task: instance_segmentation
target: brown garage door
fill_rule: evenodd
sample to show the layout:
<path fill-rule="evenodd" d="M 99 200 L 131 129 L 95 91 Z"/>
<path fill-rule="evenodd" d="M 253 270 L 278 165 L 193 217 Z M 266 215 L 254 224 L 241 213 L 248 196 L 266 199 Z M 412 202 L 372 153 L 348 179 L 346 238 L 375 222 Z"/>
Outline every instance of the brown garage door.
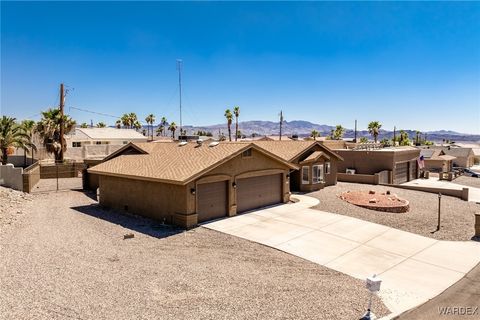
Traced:
<path fill-rule="evenodd" d="M 412 180 L 417 179 L 417 162 L 415 161 L 410 161 L 410 167 L 409 165 L 410 175 L 410 179 L 408 180 Z"/>
<path fill-rule="evenodd" d="M 227 181 L 218 182 L 201 184 L 197 185 L 197 206 L 198 222 L 202 222 L 226 216 L 227 210 Z"/>
<path fill-rule="evenodd" d="M 282 202 L 282 174 L 275 174 L 273 175 L 268 175 L 246 178 L 237 180 L 237 186 L 236 190 L 237 198 L 237 212 L 241 212 L 278 203 Z"/>
<path fill-rule="evenodd" d="M 405 163 L 397 163 L 396 166 L 395 173 L 395 177 L 394 179 L 396 184 L 400 184 L 408 181 L 408 162 L 403 162 Z"/>

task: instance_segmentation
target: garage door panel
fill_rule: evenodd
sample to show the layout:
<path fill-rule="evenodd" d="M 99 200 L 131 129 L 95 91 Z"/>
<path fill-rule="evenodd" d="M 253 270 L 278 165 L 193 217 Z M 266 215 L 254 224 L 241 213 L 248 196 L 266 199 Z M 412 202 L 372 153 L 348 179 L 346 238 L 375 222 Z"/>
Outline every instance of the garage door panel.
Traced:
<path fill-rule="evenodd" d="M 268 175 L 246 178 L 237 180 L 237 212 L 241 212 L 282 202 L 282 174 L 275 174 L 273 175 Z"/>
<path fill-rule="evenodd" d="M 395 182 L 396 184 L 400 184 L 408 181 L 408 162 L 403 162 L 405 163 L 398 163 L 396 164 L 395 175 Z"/>
<path fill-rule="evenodd" d="M 227 182 L 225 181 L 218 182 L 201 184 L 197 185 L 197 201 L 198 209 L 197 207 L 198 221 L 202 222 L 226 216 L 227 212 L 227 206 L 228 202 L 227 197 Z"/>

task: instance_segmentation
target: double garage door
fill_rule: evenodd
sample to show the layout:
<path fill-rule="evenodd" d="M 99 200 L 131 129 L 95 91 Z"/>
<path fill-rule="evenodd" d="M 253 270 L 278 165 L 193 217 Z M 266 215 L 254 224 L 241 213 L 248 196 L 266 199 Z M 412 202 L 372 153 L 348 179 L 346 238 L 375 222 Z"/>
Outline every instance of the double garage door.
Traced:
<path fill-rule="evenodd" d="M 282 174 L 275 174 L 238 179 L 236 185 L 237 213 L 243 212 L 257 208 L 266 206 L 282 202 Z M 197 188 L 197 205 L 198 221 L 202 222 L 226 216 L 228 211 L 228 186 L 227 181 L 199 184 Z"/>
<path fill-rule="evenodd" d="M 400 184 L 408 181 L 408 162 L 403 162 L 405 163 L 398 163 L 396 164 L 394 182 L 396 184 Z"/>

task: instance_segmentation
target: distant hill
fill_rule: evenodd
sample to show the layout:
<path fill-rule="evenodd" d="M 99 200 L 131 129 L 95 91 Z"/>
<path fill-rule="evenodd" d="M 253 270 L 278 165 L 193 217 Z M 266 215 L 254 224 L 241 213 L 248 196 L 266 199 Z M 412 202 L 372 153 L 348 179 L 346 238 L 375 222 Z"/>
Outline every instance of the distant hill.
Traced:
<path fill-rule="evenodd" d="M 301 137 L 309 136 L 312 130 L 318 130 L 321 136 L 328 136 L 335 126 L 317 124 L 307 121 L 301 120 L 285 121 L 282 130 L 285 135 L 290 135 L 295 134 Z M 265 135 L 279 135 L 279 122 L 254 120 L 252 121 L 243 121 L 239 123 L 239 129 L 243 135 L 250 136 L 254 134 L 262 136 Z M 480 135 L 476 135 L 464 134 L 448 130 L 440 130 L 436 131 L 426 132 L 428 140 L 440 142 L 444 139 L 459 142 L 480 142 Z M 218 125 L 200 126 L 183 126 L 189 135 L 200 130 L 210 132 L 216 137 L 221 133 L 227 135 L 227 124 L 216 124 Z M 379 140 L 393 137 L 393 131 L 384 130 L 380 130 Z M 364 136 L 370 139 L 371 137 L 367 130 L 360 130 L 356 133 L 358 138 Z M 346 129 L 344 138 L 354 138 L 354 129 Z M 409 134 L 410 139 L 414 139 L 416 134 L 416 130 L 404 130 Z M 235 128 L 234 122 L 231 127 L 233 135 Z M 422 131 L 422 135 L 426 134 Z"/>

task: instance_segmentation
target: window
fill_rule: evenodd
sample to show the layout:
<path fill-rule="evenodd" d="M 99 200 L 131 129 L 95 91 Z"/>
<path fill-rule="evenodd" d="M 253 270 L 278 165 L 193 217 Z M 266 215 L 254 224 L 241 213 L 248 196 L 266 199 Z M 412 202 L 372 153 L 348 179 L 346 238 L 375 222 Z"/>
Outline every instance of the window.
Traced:
<path fill-rule="evenodd" d="M 124 146 L 126 144 L 128 144 L 128 141 L 123 141 Z"/>
<path fill-rule="evenodd" d="M 325 174 L 330 174 L 330 162 L 325 162 Z"/>
<path fill-rule="evenodd" d="M 99 145 L 103 142 L 99 141 L 96 141 L 95 144 L 97 145 Z"/>
<path fill-rule="evenodd" d="M 314 165 L 312 168 L 313 172 L 312 181 L 313 179 L 312 183 L 316 184 L 324 181 L 323 166 L 324 165 Z"/>
<path fill-rule="evenodd" d="M 310 183 L 309 178 L 309 168 L 308 166 L 304 166 L 303 168 L 302 166 L 302 184 L 308 184 Z"/>
<path fill-rule="evenodd" d="M 81 147 L 81 142 L 72 142 L 72 147 Z"/>
<path fill-rule="evenodd" d="M 243 150 L 242 156 L 243 158 L 247 157 L 247 158 L 252 156 L 252 149 L 250 149 L 252 148 L 248 149 L 244 151 Z"/>

